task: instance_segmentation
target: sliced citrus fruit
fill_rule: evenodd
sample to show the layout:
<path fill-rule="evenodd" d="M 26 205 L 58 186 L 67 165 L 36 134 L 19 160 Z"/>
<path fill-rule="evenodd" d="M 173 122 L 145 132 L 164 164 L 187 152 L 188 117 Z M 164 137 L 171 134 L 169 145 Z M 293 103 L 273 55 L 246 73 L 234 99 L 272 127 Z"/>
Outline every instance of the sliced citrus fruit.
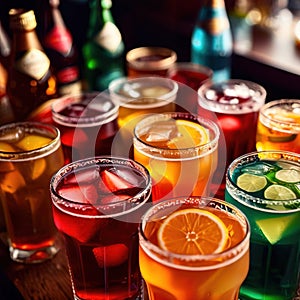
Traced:
<path fill-rule="evenodd" d="M 274 200 L 292 200 L 297 198 L 295 193 L 290 189 L 286 187 L 281 185 L 273 184 L 266 189 L 264 193 L 264 197 L 267 199 Z"/>
<path fill-rule="evenodd" d="M 9 152 L 15 152 L 15 150 L 12 145 L 11 145 L 8 143 L 4 142 L 0 142 L 0 151 Z"/>
<path fill-rule="evenodd" d="M 158 240 L 159 246 L 163 249 L 177 254 L 194 255 L 200 254 L 202 255 L 222 252 L 227 244 L 228 236 L 227 228 L 221 219 L 212 213 L 201 209 L 192 208 L 190 209 L 184 209 L 173 213 L 164 220 L 158 231 Z"/>
<path fill-rule="evenodd" d="M 33 180 L 34 180 L 38 178 L 42 175 L 46 168 L 46 166 L 47 164 L 45 159 L 41 158 L 36 160 L 32 163 L 31 178 Z"/>
<path fill-rule="evenodd" d="M 262 189 L 267 185 L 267 181 L 265 177 L 247 173 L 244 173 L 237 178 L 237 186 L 243 190 L 247 192 L 256 192 Z"/>
<path fill-rule="evenodd" d="M 51 140 L 50 138 L 37 135 L 27 135 L 29 136 L 25 136 L 22 140 L 17 143 L 17 147 L 21 148 L 22 150 L 29 151 L 37 149 L 42 147 L 45 146 L 51 142 Z"/>
<path fill-rule="evenodd" d="M 293 169 L 284 169 L 277 171 L 275 175 L 275 178 L 281 181 L 289 183 L 293 183 L 300 182 L 300 171 Z"/>
<path fill-rule="evenodd" d="M 173 149 L 181 149 L 193 147 L 203 145 L 209 142 L 209 136 L 207 131 L 204 127 L 199 124 L 190 121 L 184 120 L 176 120 L 176 124 L 178 132 L 178 134 L 175 138 L 171 139 L 168 143 L 168 148 Z"/>

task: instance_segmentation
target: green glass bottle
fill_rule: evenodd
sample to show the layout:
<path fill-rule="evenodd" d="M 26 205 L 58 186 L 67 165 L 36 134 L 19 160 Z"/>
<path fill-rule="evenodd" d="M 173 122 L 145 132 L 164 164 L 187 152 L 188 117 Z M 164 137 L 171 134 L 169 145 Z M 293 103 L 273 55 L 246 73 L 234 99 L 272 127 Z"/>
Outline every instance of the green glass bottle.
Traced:
<path fill-rule="evenodd" d="M 229 79 L 231 75 L 231 62 L 233 47 L 233 43 L 232 34 L 224 0 L 205 0 L 205 1 L 199 12 L 192 35 L 191 42 L 191 61 L 211 68 L 213 71 L 213 81 L 220 81 Z"/>
<path fill-rule="evenodd" d="M 115 79 L 124 76 L 124 65 L 125 49 L 121 34 L 115 23 L 110 10 L 112 4 L 111 0 L 90 0 L 90 13 L 89 26 L 87 34 L 87 40 L 83 47 L 83 74 L 86 85 L 84 88 L 88 90 L 101 91 L 107 89 L 110 82 Z"/>

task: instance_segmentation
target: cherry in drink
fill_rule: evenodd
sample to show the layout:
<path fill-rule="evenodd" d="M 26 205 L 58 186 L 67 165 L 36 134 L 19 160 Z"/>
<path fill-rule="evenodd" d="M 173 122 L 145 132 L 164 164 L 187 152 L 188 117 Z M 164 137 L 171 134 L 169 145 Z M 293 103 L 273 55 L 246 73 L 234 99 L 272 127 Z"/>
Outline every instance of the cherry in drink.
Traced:
<path fill-rule="evenodd" d="M 51 192 L 53 203 L 53 211 L 55 224 L 64 237 L 70 268 L 75 299 L 141 299 L 141 279 L 138 261 L 138 224 L 141 217 L 151 200 L 151 184 L 149 172 L 140 164 L 131 160 L 111 157 L 97 157 L 74 162 L 64 167 L 51 179 Z"/>
<path fill-rule="evenodd" d="M 116 133 L 119 127 L 117 121 L 119 106 L 109 98 L 105 92 L 100 93 L 94 92 L 89 92 L 76 95 L 71 95 L 55 100 L 52 106 L 52 116 L 54 123 L 61 131 L 61 137 L 65 158 L 65 163 L 92 156 L 103 155 L 109 155 L 111 152 L 111 146 Z"/>
<path fill-rule="evenodd" d="M 256 83 L 244 80 L 236 79 L 229 80 L 215 83 L 211 81 L 206 82 L 199 88 L 198 92 L 199 96 L 198 101 L 198 114 L 209 118 L 216 119 L 223 133 L 223 140 L 224 144 L 219 146 L 219 152 L 221 158 L 226 151 L 225 164 L 225 169 L 236 158 L 243 154 L 255 151 L 256 137 L 256 132 L 259 110 L 264 105 L 266 97 L 266 92 L 263 87 Z M 221 185 L 217 194 L 220 197 L 224 197 L 225 185 L 225 172 L 224 168 L 218 168 L 215 178 L 215 186 Z"/>

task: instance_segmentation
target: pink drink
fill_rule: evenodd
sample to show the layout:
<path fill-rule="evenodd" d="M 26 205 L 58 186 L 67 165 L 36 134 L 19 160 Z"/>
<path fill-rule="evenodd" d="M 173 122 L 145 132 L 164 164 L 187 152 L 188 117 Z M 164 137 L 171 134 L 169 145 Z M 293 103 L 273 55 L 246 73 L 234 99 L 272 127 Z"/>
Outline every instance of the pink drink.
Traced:
<path fill-rule="evenodd" d="M 68 257 L 72 280 L 74 295 L 75 299 L 141 299 L 141 280 L 138 261 L 138 222 L 147 207 L 146 203 L 151 202 L 151 186 L 149 172 L 141 165 L 128 159 L 105 157 L 78 161 L 70 164 L 61 169 L 51 180 L 51 191 L 55 224 L 64 237 Z"/>
<path fill-rule="evenodd" d="M 57 100 L 52 106 L 52 115 L 54 123 L 61 130 L 61 139 L 65 156 L 65 162 L 66 164 L 72 161 L 92 156 L 103 155 L 109 155 L 111 152 L 111 146 L 118 128 L 117 118 L 118 114 L 119 106 L 110 100 L 109 96 L 104 93 L 98 93 L 86 93 L 78 95 L 65 97 Z"/>
<path fill-rule="evenodd" d="M 265 104 L 266 92 L 264 88 L 256 83 L 244 80 L 232 79 L 227 81 L 216 83 L 210 81 L 203 84 L 198 91 L 199 96 L 198 103 L 198 114 L 214 120 L 216 119 L 224 135 L 224 146 L 219 145 L 219 152 L 221 157 L 226 151 L 226 159 L 225 170 L 233 160 L 243 154 L 250 152 L 255 151 L 256 133 L 259 109 Z M 219 168 L 216 173 L 215 180 L 216 187 L 221 183 L 220 188 L 216 195 L 220 197 L 224 197 L 225 185 L 225 173 L 223 168 Z"/>

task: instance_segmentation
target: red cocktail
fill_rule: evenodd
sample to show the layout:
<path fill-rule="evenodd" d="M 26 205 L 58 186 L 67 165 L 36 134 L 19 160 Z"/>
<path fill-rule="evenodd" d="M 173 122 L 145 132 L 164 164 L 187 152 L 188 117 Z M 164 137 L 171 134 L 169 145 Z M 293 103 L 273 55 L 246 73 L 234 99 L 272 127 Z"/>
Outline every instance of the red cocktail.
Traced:
<path fill-rule="evenodd" d="M 225 159 L 226 161 L 225 167 L 226 169 L 233 160 L 241 155 L 255 150 L 256 136 L 256 132 L 259 110 L 265 102 L 266 92 L 264 88 L 256 83 L 244 80 L 232 79 L 227 81 L 215 83 L 211 81 L 205 83 L 199 88 L 198 92 L 199 96 L 198 101 L 198 114 L 213 119 L 217 118 L 219 126 L 223 132 L 225 141 L 223 147 L 219 144 L 219 154 L 224 156 L 224 152 L 227 152 Z M 224 197 L 225 183 L 224 168 L 218 168 L 215 177 L 215 184 L 219 186 L 222 182 L 218 195 L 220 197 Z"/>
<path fill-rule="evenodd" d="M 92 156 L 103 155 L 109 155 L 111 152 L 111 146 L 115 135 L 118 129 L 118 125 L 117 121 L 119 106 L 111 100 L 106 93 L 85 93 L 77 95 L 72 95 L 59 99 L 52 104 L 52 115 L 54 123 L 61 130 L 61 139 L 65 156 L 65 163 Z"/>
<path fill-rule="evenodd" d="M 147 208 L 147 203 L 151 203 L 151 184 L 149 172 L 141 165 L 131 160 L 111 157 L 96 157 L 74 162 L 64 167 L 51 179 L 51 192 L 53 203 L 53 211 L 55 224 L 64 237 L 68 257 L 72 280 L 74 295 L 76 299 L 139 299 L 141 292 L 141 280 L 138 262 L 138 224 L 141 216 Z"/>

